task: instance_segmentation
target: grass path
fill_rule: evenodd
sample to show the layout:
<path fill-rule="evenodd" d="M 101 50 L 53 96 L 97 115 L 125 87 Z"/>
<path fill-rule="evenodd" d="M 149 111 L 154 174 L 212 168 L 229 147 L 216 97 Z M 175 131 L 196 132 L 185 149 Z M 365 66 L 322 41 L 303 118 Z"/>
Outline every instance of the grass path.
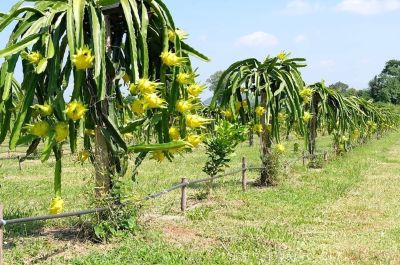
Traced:
<path fill-rule="evenodd" d="M 322 243 L 320 247 L 322 256 L 334 259 L 346 261 L 349 263 L 358 262 L 369 264 L 400 264 L 400 185 L 400 141 L 397 137 L 393 145 L 382 147 L 371 151 L 370 155 L 366 160 L 368 164 L 361 173 L 365 175 L 363 181 L 346 195 L 323 209 L 321 218 L 322 222 L 317 226 L 309 227 L 308 232 L 320 234 L 318 241 Z"/>

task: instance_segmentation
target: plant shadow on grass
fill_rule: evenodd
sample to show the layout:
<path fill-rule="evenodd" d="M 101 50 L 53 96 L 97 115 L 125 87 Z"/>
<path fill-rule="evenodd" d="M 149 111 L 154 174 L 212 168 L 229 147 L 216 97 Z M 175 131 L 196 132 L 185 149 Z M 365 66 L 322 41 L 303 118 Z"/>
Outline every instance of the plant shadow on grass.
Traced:
<path fill-rule="evenodd" d="M 62 254 L 68 251 L 68 246 L 63 246 L 65 247 L 56 250 L 51 253 L 45 255 L 37 258 L 31 261 L 31 264 L 39 264 L 39 262 L 47 261 L 48 260 L 54 257 Z"/>
<path fill-rule="evenodd" d="M 58 247 L 45 252 L 45 254 L 38 256 L 31 260 L 29 264 L 40 264 L 45 261 L 48 261 L 57 256 L 62 256 L 70 251 L 71 244 L 74 245 L 85 245 L 88 243 L 96 244 L 97 243 L 103 243 L 99 241 L 94 239 L 93 228 L 93 224 L 79 220 L 72 225 L 72 227 L 64 227 L 48 228 L 50 229 L 43 228 L 31 231 L 32 232 L 26 236 L 41 238 L 45 238 L 54 245 Z M 10 248 L 14 247 L 11 244 Z"/>
<path fill-rule="evenodd" d="M 43 226 L 43 222 L 28 222 L 26 223 L 7 225 L 5 227 L 6 235 L 11 237 L 26 236 L 33 232 L 38 230 L 42 228 Z M 10 209 L 12 210 L 5 211 L 3 219 L 5 220 L 9 220 L 23 218 L 28 217 L 33 215 L 32 211 L 22 211 L 18 209 Z"/>
<path fill-rule="evenodd" d="M 69 222 L 68 227 L 59 226 L 54 228 L 49 229 L 45 227 L 46 221 L 35 221 L 18 224 L 6 225 L 4 230 L 6 239 L 5 249 L 11 249 L 15 247 L 14 240 L 19 240 L 24 237 L 45 237 L 60 241 L 75 241 L 84 242 L 89 241 L 95 243 L 93 231 L 93 224 L 87 221 L 79 219 L 80 220 Z M 32 216 L 32 211 L 26 212 L 17 209 L 13 209 L 4 213 L 4 219 L 7 220 L 22 218 Z"/>

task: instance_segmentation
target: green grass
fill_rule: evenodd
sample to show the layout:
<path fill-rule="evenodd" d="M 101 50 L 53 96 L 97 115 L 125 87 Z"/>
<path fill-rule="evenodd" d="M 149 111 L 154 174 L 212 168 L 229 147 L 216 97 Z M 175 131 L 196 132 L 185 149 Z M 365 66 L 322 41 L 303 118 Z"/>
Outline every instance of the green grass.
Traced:
<path fill-rule="evenodd" d="M 278 186 L 266 189 L 250 186 L 246 194 L 241 191 L 239 174 L 216 181 L 211 194 L 205 197 L 206 184 L 194 186 L 188 189 L 188 211 L 182 215 L 179 210 L 179 191 L 145 203 L 140 210 L 140 229 L 129 235 L 116 236 L 106 244 L 96 244 L 79 236 L 80 227 L 89 217 L 74 218 L 8 227 L 5 234 L 5 264 L 396 264 L 400 263 L 400 225 L 398 197 L 399 191 L 400 148 L 399 133 L 392 133 L 382 139 L 357 148 L 350 153 L 331 161 L 320 170 L 305 169 L 299 160 L 280 177 Z M 27 161 L 20 172 L 16 161 L 0 161 L 0 197 L 5 206 L 6 218 L 45 214 L 52 196 L 53 160 L 43 164 L 36 161 Z M 126 190 L 136 199 L 179 183 L 182 176 L 193 180 L 206 176 L 200 171 L 205 161 L 204 150 L 199 150 L 179 158 L 172 163 L 159 164 L 153 161 L 146 161 L 141 168 L 137 182 L 126 181 L 129 185 Z M 69 156 L 64 163 L 63 180 L 63 195 L 67 211 L 90 207 L 93 178 L 91 166 L 74 163 L 73 158 Z M 231 169 L 239 167 L 241 157 L 246 156 L 249 164 L 259 165 L 259 155 L 257 147 L 249 147 L 244 144 L 239 147 L 231 164 Z M 329 147 L 330 138 L 323 138 L 318 142 L 322 151 Z M 289 151 L 284 159 L 293 160 L 301 154 Z M 252 171 L 248 176 L 255 180 L 258 174 Z M 289 142 L 286 149 L 291 149 L 293 142 Z"/>

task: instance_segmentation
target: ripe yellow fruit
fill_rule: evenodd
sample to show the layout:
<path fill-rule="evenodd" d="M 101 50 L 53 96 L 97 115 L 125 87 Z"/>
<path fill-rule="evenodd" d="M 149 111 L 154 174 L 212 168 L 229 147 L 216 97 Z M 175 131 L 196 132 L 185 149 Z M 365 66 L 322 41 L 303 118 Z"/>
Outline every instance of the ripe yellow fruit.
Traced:
<path fill-rule="evenodd" d="M 53 107 L 50 105 L 46 103 L 42 105 L 38 104 L 33 105 L 32 108 L 36 110 L 43 116 L 50 116 L 53 112 Z"/>
<path fill-rule="evenodd" d="M 165 158 L 165 156 L 163 152 L 161 151 L 154 151 L 156 152 L 152 152 L 152 156 L 151 159 L 156 160 L 158 162 L 162 162 Z"/>
<path fill-rule="evenodd" d="M 160 97 L 155 93 L 150 93 L 152 94 L 146 94 L 144 97 L 144 107 L 153 109 L 154 108 L 165 108 L 166 106 L 166 101 Z"/>
<path fill-rule="evenodd" d="M 188 87 L 188 92 L 191 96 L 196 97 L 198 97 L 203 91 L 205 87 L 204 85 L 194 84 L 193 84 Z"/>
<path fill-rule="evenodd" d="M 286 148 L 285 147 L 283 144 L 277 144 L 276 146 L 275 144 L 275 149 L 276 153 L 281 154 L 285 153 Z"/>
<path fill-rule="evenodd" d="M 300 97 L 302 98 L 304 103 L 307 104 L 310 102 L 311 98 L 312 94 L 313 96 L 314 90 L 312 88 L 306 87 L 302 89 L 299 93 Z"/>
<path fill-rule="evenodd" d="M 265 108 L 261 106 L 257 106 L 255 110 L 256 115 L 260 117 L 266 112 L 266 109 Z"/>
<path fill-rule="evenodd" d="M 282 61 L 286 60 L 288 56 L 288 55 L 285 51 L 281 51 L 283 52 L 280 52 L 277 56 L 278 59 Z"/>
<path fill-rule="evenodd" d="M 188 36 L 188 35 L 184 30 L 180 29 L 176 29 L 175 31 L 171 30 L 168 31 L 168 37 L 171 42 L 174 42 L 175 40 L 176 35 L 179 39 L 179 40 L 183 40 L 187 38 Z"/>
<path fill-rule="evenodd" d="M 47 136 L 50 129 L 50 126 L 48 122 L 46 121 L 40 121 L 34 124 L 29 126 L 30 128 L 30 132 L 31 134 L 39 137 L 43 137 Z"/>
<path fill-rule="evenodd" d="M 64 201 L 60 198 L 62 197 L 54 197 L 51 202 L 50 205 L 50 209 L 49 207 L 50 214 L 57 215 L 55 214 L 59 214 L 63 211 L 64 205 Z"/>
<path fill-rule="evenodd" d="M 76 101 L 73 101 L 66 105 L 66 107 L 65 112 L 68 118 L 72 119 L 73 121 L 77 121 L 81 119 L 85 114 L 87 111 L 86 107 L 80 102 Z"/>
<path fill-rule="evenodd" d="M 223 113 L 222 114 L 226 117 L 224 118 L 230 119 L 234 116 L 233 115 L 231 111 L 229 110 L 225 110 L 221 112 Z"/>
<path fill-rule="evenodd" d="M 132 82 L 129 86 L 129 90 L 131 95 L 136 95 L 138 92 L 137 85 L 133 83 Z"/>
<path fill-rule="evenodd" d="M 178 100 L 176 104 L 176 110 L 181 113 L 185 113 L 193 109 L 193 105 L 190 101 L 186 100 Z"/>
<path fill-rule="evenodd" d="M 82 163 L 86 161 L 90 156 L 90 152 L 87 150 L 83 150 L 79 152 L 78 157 L 78 161 Z"/>
<path fill-rule="evenodd" d="M 263 128 L 262 124 L 255 124 L 253 128 L 254 130 L 255 131 L 259 133 L 262 133 L 263 132 Z"/>
<path fill-rule="evenodd" d="M 72 61 L 75 66 L 78 70 L 84 70 L 90 68 L 92 68 L 94 59 L 95 59 L 95 56 L 92 56 L 92 50 L 86 46 L 82 48 L 80 48 L 78 49 L 76 54 L 74 55 Z"/>
<path fill-rule="evenodd" d="M 202 117 L 198 115 L 187 115 L 186 118 L 186 125 L 191 128 L 198 128 L 202 127 L 207 124 L 208 124 L 212 121 L 211 119 L 207 119 Z"/>
<path fill-rule="evenodd" d="M 307 123 L 308 122 L 312 119 L 313 115 L 309 112 L 304 112 L 303 119 L 303 121 Z"/>
<path fill-rule="evenodd" d="M 169 52 L 162 52 L 162 53 L 160 56 L 163 63 L 168 66 L 179 66 L 183 64 L 186 60 L 185 58 L 177 56 L 175 53 Z"/>
<path fill-rule="evenodd" d="M 68 137 L 69 133 L 69 127 L 67 123 L 63 122 L 58 122 L 55 126 L 55 138 L 57 142 L 60 142 L 64 140 Z"/>
<path fill-rule="evenodd" d="M 179 140 L 180 138 L 180 130 L 176 127 L 170 127 L 169 130 L 169 135 L 172 140 Z"/>
<path fill-rule="evenodd" d="M 313 96 L 311 95 L 315 92 L 314 91 L 312 88 L 308 87 L 304 87 L 299 93 L 300 97 L 308 97 Z"/>
<path fill-rule="evenodd" d="M 39 53 L 41 52 L 36 51 L 34 52 L 32 52 L 27 55 L 27 60 L 31 63 L 35 65 L 38 65 L 39 63 L 42 59 L 43 58 L 41 54 Z"/>
<path fill-rule="evenodd" d="M 145 111 L 144 103 L 143 100 L 134 100 L 131 104 L 131 109 L 135 114 L 142 115 Z"/>
<path fill-rule="evenodd" d="M 139 79 L 135 86 L 136 86 L 135 89 L 136 92 L 140 92 L 144 94 L 148 94 L 153 93 L 157 90 L 156 89 L 162 85 L 162 83 L 150 81 L 149 79 Z"/>
<path fill-rule="evenodd" d="M 200 135 L 192 134 L 187 137 L 187 142 L 191 144 L 194 148 L 198 147 L 202 141 L 202 137 Z"/>
<path fill-rule="evenodd" d="M 176 77 L 177 82 L 184 85 L 188 85 L 194 83 L 195 75 L 193 73 L 187 74 L 189 73 L 179 73 Z"/>

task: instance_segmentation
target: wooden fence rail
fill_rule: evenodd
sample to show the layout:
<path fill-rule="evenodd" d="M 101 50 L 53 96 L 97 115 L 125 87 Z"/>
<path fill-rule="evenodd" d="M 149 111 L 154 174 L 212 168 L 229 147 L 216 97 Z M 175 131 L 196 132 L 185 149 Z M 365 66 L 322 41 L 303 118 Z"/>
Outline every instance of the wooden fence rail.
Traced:
<path fill-rule="evenodd" d="M 181 183 L 159 192 L 151 194 L 143 198 L 142 201 L 153 199 L 164 195 L 181 188 L 180 208 L 183 213 L 187 208 L 187 189 L 189 186 L 205 182 L 211 182 L 214 180 L 233 175 L 241 172 L 241 184 L 243 193 L 247 191 L 247 172 L 250 170 L 261 170 L 266 168 L 260 167 L 247 167 L 246 158 L 242 158 L 241 168 L 219 175 L 191 181 L 186 178 L 181 178 Z M 58 219 L 77 216 L 78 217 L 85 215 L 103 212 L 112 210 L 112 208 L 108 207 L 84 210 L 73 212 L 64 213 L 56 215 L 48 215 L 22 218 L 7 220 L 3 220 L 3 206 L 0 202 L 0 265 L 3 265 L 2 261 L 3 251 L 3 230 L 6 225 L 11 225 L 39 221 L 43 221 L 53 219 Z M 292 162 L 303 160 L 303 164 L 305 164 L 305 160 L 311 158 L 303 153 L 301 157 L 294 160 Z M 18 156 L 19 167 L 21 170 L 21 160 Z M 318 154 L 327 157 L 327 151 L 322 154 Z"/>
<path fill-rule="evenodd" d="M 178 189 L 181 189 L 181 203 L 180 208 L 183 213 L 187 208 L 187 188 L 192 185 L 205 182 L 212 182 L 213 180 L 236 174 L 242 172 L 242 187 L 243 191 L 246 191 L 247 180 L 246 173 L 249 170 L 260 170 L 263 168 L 257 167 L 246 167 L 246 160 L 243 156 L 242 163 L 242 167 L 239 169 L 231 171 L 227 173 L 211 177 L 190 181 L 186 178 L 182 178 L 181 183 L 173 186 L 168 189 L 146 196 L 141 200 L 148 200 L 156 198 L 164 195 Z M 0 204 L 0 265 L 3 265 L 2 261 L 3 253 L 3 230 L 5 226 L 38 221 L 42 221 L 54 219 L 58 219 L 70 217 L 86 215 L 90 214 L 103 212 L 113 210 L 109 207 L 90 209 L 73 212 L 64 213 L 56 215 L 49 215 L 30 217 L 21 218 L 8 220 L 3 220 L 3 206 L 4 205 Z"/>

